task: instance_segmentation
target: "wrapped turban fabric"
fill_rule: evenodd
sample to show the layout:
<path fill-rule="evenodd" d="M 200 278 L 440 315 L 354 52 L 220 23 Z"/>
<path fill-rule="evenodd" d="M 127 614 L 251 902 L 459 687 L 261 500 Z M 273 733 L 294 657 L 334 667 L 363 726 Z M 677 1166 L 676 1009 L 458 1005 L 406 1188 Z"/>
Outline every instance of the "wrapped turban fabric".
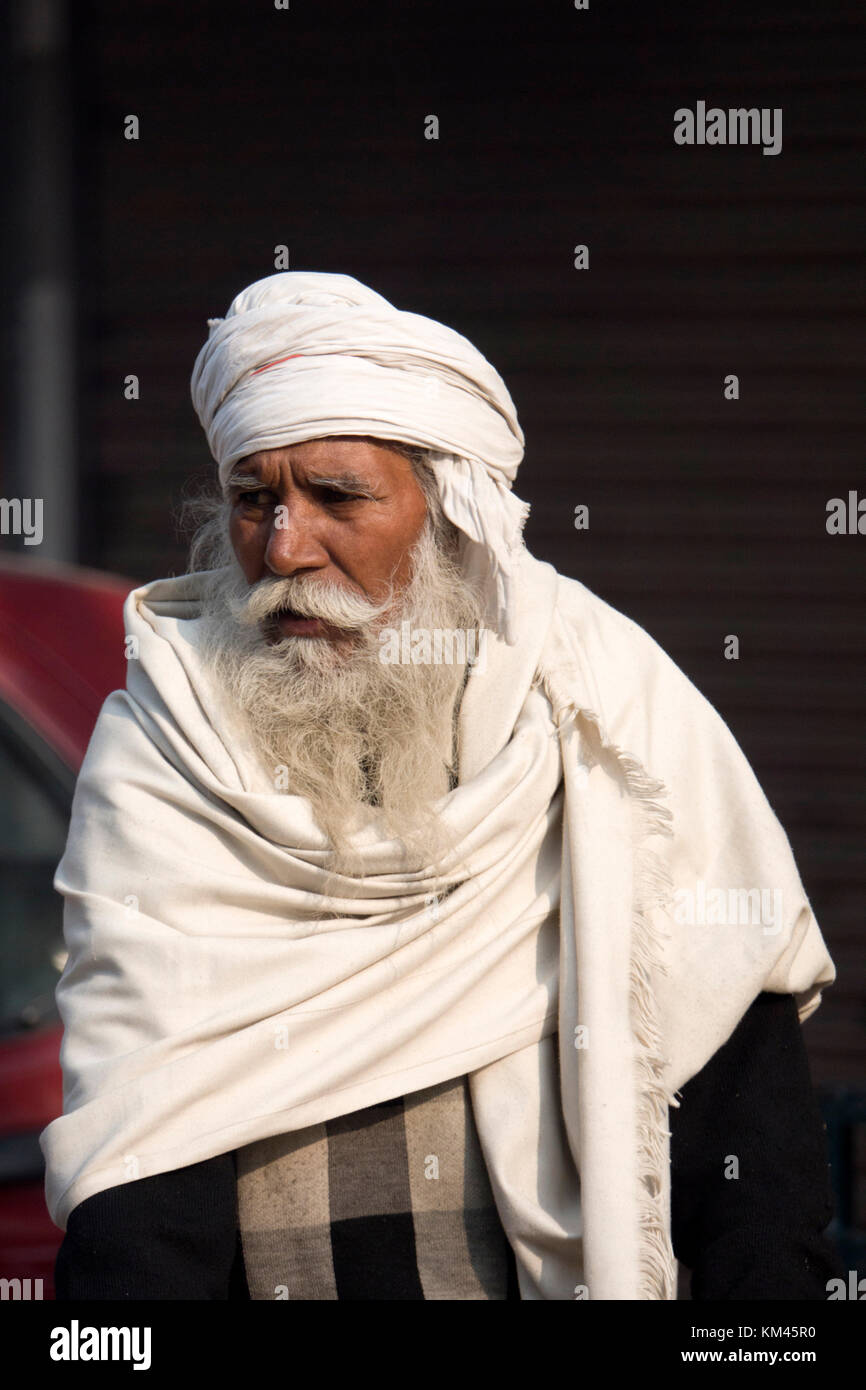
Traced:
<path fill-rule="evenodd" d="M 509 392 L 498 373 L 469 341 L 449 327 L 421 315 L 397 310 L 384 298 L 348 275 L 289 271 L 259 280 L 234 298 L 224 319 L 209 319 L 210 334 L 194 365 L 191 396 L 224 484 L 236 461 L 256 451 L 281 447 L 316 437 L 353 434 L 386 438 L 431 449 L 444 513 L 465 536 L 463 564 L 481 583 L 486 600 L 488 625 L 514 643 L 514 563 L 522 548 L 521 532 L 529 509 L 510 490 L 523 454 L 524 439 Z"/>
<path fill-rule="evenodd" d="M 59 1226 L 86 1197 L 128 1180 L 171 1170 L 465 1074 L 499 1213 L 517 1259 L 522 1299 L 675 1299 L 677 1274 L 671 1240 L 668 1105 L 726 1041 L 761 991 L 794 994 L 804 1020 L 836 975 L 783 832 L 738 745 L 714 709 L 647 634 L 580 584 L 533 557 L 519 539 L 524 510 L 509 491 L 523 448 L 511 399 L 496 372 L 466 340 L 437 323 L 400 311 L 347 276 L 284 273 L 250 286 L 217 321 L 194 367 L 193 397 L 224 480 L 235 461 L 256 450 L 331 434 L 365 434 L 433 447 L 445 510 L 481 558 L 499 619 L 485 671 L 472 669 L 459 710 L 459 783 L 436 807 L 458 847 L 442 867 L 446 894 L 420 850 L 409 864 L 372 809 L 353 841 L 364 868 L 326 887 L 327 842 L 304 797 L 275 791 L 272 774 L 248 749 L 228 691 L 217 688 L 200 654 L 202 574 L 157 579 L 129 594 L 124 621 L 139 654 L 101 712 L 77 785 L 67 848 L 57 872 L 69 957 L 56 994 L 63 1021 L 64 1112 L 42 1133 L 48 1207 Z M 728 903 L 779 894 L 772 923 L 748 915 L 677 917 L 676 903 L 706 891 Z"/>

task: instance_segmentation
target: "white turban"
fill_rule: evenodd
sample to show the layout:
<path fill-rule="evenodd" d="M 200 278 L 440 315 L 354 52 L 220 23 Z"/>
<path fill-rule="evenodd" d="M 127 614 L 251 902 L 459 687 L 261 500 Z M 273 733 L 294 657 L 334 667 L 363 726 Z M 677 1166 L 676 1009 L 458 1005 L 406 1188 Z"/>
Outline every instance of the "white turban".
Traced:
<path fill-rule="evenodd" d="M 234 298 L 224 319 L 208 319 L 210 334 L 195 362 L 191 383 L 192 400 L 225 484 L 235 462 L 256 451 L 281 447 L 316 437 L 358 434 L 429 448 L 445 514 L 466 538 L 462 552 L 464 567 L 482 584 L 490 625 L 514 644 L 514 578 L 528 507 L 509 490 L 523 455 L 524 438 L 510 394 L 496 370 L 465 337 L 433 319 L 396 309 L 386 299 L 348 275 L 331 273 L 281 272 L 255 282 Z"/>

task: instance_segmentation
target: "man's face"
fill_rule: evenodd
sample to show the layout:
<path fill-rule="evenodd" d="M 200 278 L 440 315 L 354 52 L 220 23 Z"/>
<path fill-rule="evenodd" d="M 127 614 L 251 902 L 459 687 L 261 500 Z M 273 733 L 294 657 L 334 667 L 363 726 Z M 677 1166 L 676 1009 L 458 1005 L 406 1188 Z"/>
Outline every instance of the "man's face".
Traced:
<path fill-rule="evenodd" d="M 407 458 L 389 448 L 352 437 L 327 437 L 251 454 L 236 465 L 230 483 L 231 507 L 230 538 L 240 567 L 250 586 L 265 578 L 304 577 L 312 582 L 325 581 L 356 591 L 375 603 L 382 600 L 392 583 L 397 594 L 406 587 L 411 575 L 411 550 L 421 534 L 427 512 L 424 495 Z M 282 616 L 276 622 L 283 636 L 338 637 L 339 632 L 320 619 Z"/>
<path fill-rule="evenodd" d="M 382 661 L 382 626 L 427 631 L 476 632 L 482 617 L 474 583 L 461 571 L 457 530 L 444 521 L 431 486 L 430 505 L 408 459 L 384 441 L 342 436 L 257 452 L 240 461 L 228 482 L 229 505 L 211 508 L 204 530 L 207 577 L 201 588 L 201 655 L 213 678 L 216 697 L 239 716 L 238 728 L 261 771 L 297 796 L 306 796 L 340 866 L 355 864 L 351 833 L 375 807 L 387 831 L 402 840 L 419 864 L 438 863 L 450 843 L 436 806 L 453 784 L 455 718 L 466 676 L 466 662 Z"/>

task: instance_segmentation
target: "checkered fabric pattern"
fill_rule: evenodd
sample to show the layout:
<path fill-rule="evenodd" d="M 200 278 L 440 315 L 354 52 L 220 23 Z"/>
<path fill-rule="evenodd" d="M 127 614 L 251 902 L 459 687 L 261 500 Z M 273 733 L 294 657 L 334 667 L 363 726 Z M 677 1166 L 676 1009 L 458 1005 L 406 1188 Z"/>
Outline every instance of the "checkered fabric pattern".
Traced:
<path fill-rule="evenodd" d="M 461 1300 L 520 1299 L 514 1257 L 498 1216 L 473 1117 L 465 1076 L 304 1129 L 250 1144 L 236 1152 L 239 1223 L 251 1299 Z"/>

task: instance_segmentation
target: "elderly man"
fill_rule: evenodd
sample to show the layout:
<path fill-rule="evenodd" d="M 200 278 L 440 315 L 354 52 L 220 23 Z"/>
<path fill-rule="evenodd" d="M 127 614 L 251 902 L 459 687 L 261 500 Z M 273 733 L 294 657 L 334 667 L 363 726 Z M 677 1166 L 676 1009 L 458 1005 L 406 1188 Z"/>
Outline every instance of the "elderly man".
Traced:
<path fill-rule="evenodd" d="M 56 1272 L 60 1298 L 451 1299 L 675 1299 L 678 1256 L 692 1272 L 694 1298 L 822 1298 L 838 1266 L 822 1232 L 831 1214 L 823 1140 L 799 1029 L 835 973 L 782 831 L 726 725 L 642 630 L 526 551 L 521 534 L 527 509 L 511 492 L 524 441 L 506 385 L 473 345 L 442 324 L 402 311 L 347 275 L 284 272 L 249 286 L 211 327 L 192 376 L 193 399 L 219 470 L 220 493 L 205 507 L 185 575 L 144 585 L 127 599 L 128 688 L 105 701 L 79 780 L 67 848 L 57 873 L 70 956 L 57 990 L 63 1021 L 64 1112 L 43 1133 L 49 1210 L 65 1234 Z"/>

